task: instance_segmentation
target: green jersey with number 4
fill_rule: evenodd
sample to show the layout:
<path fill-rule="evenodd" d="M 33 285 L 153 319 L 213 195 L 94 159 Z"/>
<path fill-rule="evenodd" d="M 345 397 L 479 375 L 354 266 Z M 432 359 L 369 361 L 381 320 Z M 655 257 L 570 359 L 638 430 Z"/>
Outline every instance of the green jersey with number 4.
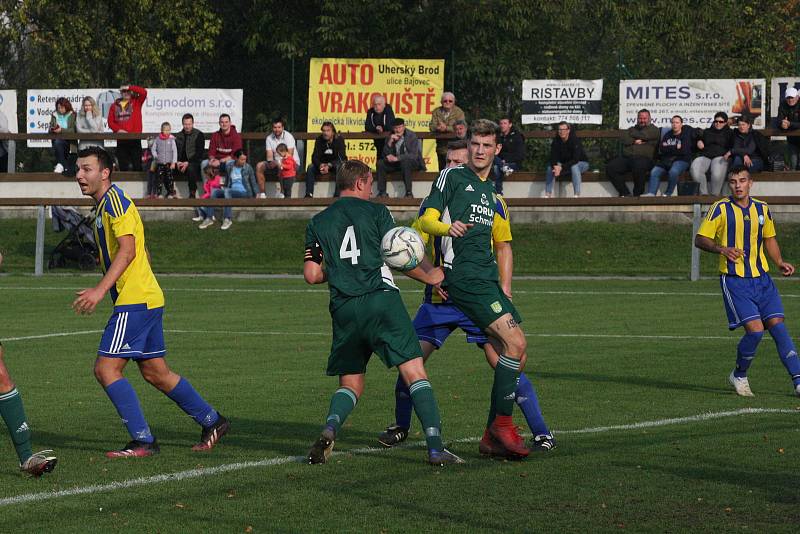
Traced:
<path fill-rule="evenodd" d="M 306 234 L 306 248 L 318 245 L 322 248 L 324 265 L 327 275 L 331 299 L 330 310 L 335 310 L 350 298 L 367 294 L 377 290 L 397 290 L 390 270 L 384 264 L 381 254 L 381 240 L 385 233 L 395 227 L 395 222 L 389 210 L 383 205 L 353 197 L 343 197 L 312 218 L 307 227 Z"/>
<path fill-rule="evenodd" d="M 468 286 L 472 280 L 497 281 L 499 276 L 497 265 L 492 250 L 492 229 L 495 209 L 497 202 L 494 185 L 490 180 L 481 180 L 472 170 L 464 165 L 443 170 L 433 184 L 431 191 L 424 204 L 424 208 L 434 208 L 440 212 L 442 222 L 449 223 L 457 221 L 473 225 L 462 238 L 442 237 L 443 266 L 446 274 L 445 285 L 455 285 Z"/>

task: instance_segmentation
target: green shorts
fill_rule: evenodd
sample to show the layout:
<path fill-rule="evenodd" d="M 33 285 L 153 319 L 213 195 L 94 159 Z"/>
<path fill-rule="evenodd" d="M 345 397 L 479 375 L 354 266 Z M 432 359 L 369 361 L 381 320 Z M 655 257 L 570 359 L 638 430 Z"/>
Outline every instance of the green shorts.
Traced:
<path fill-rule="evenodd" d="M 332 312 L 332 325 L 333 335 L 331 351 L 328 361 L 327 374 L 333 376 L 365 373 L 367 364 L 373 352 L 377 354 L 387 367 L 394 367 L 421 356 L 420 344 L 399 292 L 395 291 L 379 290 L 368 294 L 352 298 Z"/>
<path fill-rule="evenodd" d="M 485 331 L 487 327 L 505 314 L 510 313 L 517 323 L 521 323 L 522 319 L 515 307 L 502 290 L 499 284 L 494 281 L 470 281 L 469 287 L 461 287 L 454 285 L 447 285 L 445 288 L 454 304 L 481 329 Z"/>

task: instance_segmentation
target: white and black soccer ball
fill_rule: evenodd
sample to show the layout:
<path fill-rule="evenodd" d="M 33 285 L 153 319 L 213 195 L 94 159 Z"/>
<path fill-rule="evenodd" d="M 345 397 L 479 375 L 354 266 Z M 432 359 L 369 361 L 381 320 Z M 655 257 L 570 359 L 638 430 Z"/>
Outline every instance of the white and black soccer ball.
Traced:
<path fill-rule="evenodd" d="M 381 243 L 381 255 L 386 265 L 395 270 L 402 271 L 407 271 L 412 269 L 419 265 L 423 260 L 425 255 L 425 244 L 421 237 L 414 229 L 407 227 L 396 227 L 386 233 L 383 237 Z"/>

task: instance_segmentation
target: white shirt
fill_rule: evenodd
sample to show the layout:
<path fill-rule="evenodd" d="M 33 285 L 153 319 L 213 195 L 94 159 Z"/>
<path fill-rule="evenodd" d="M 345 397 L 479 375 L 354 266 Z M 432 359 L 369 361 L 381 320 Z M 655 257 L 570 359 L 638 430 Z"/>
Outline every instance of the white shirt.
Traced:
<path fill-rule="evenodd" d="M 280 137 L 276 137 L 274 134 L 270 134 L 266 139 L 265 146 L 266 144 L 266 150 L 271 150 L 273 155 L 273 160 L 280 166 L 282 158 L 281 158 L 276 149 L 278 145 L 282 143 L 286 145 L 287 149 L 293 149 L 293 158 L 295 161 L 297 166 L 301 166 L 298 152 L 296 148 L 296 143 L 292 134 L 285 130 Z"/>

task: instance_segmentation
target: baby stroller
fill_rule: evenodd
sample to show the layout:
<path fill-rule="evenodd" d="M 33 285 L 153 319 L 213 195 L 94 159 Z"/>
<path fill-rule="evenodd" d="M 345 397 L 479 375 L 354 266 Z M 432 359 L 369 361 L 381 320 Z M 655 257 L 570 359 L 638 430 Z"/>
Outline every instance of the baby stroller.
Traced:
<path fill-rule="evenodd" d="M 56 246 L 52 252 L 48 264 L 48 269 L 61 268 L 76 264 L 82 270 L 86 271 L 95 269 L 98 263 L 98 250 L 95 240 L 92 226 L 95 219 L 95 212 L 94 208 L 85 218 L 75 208 L 54 206 L 51 208 L 53 231 L 58 232 L 68 229 L 68 234 Z"/>

